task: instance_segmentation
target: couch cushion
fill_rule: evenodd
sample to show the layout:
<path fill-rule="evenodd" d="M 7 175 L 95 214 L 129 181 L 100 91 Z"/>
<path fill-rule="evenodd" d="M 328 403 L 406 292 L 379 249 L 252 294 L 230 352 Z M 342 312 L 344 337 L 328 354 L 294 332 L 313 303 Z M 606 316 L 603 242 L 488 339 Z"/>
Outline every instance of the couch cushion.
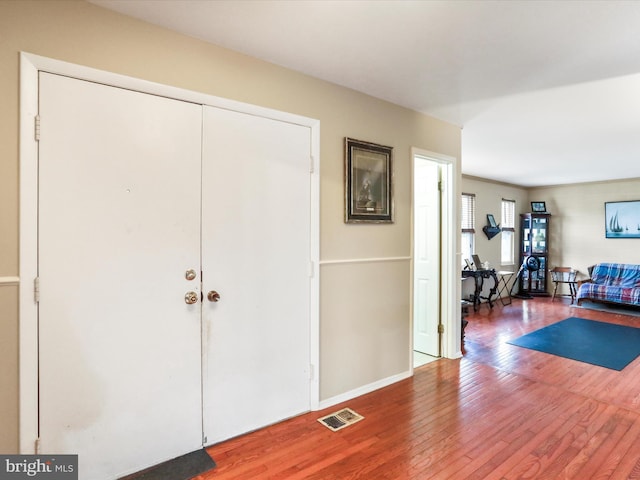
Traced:
<path fill-rule="evenodd" d="M 640 265 L 632 264 L 610 263 L 601 263 L 594 266 L 591 277 L 595 284 L 616 286 L 624 288 L 640 288 Z"/>
<path fill-rule="evenodd" d="M 599 300 L 634 305 L 640 305 L 640 288 L 626 288 L 603 285 L 592 283 L 588 283 L 581 285 L 577 296 L 578 300 L 586 299 Z"/>

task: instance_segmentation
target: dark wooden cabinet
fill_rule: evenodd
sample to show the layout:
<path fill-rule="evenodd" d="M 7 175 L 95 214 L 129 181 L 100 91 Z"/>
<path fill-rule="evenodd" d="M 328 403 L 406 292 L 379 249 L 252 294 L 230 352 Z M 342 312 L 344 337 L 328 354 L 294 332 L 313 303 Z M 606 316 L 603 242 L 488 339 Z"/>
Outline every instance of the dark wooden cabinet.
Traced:
<path fill-rule="evenodd" d="M 519 281 L 520 293 L 532 295 L 547 295 L 548 275 L 549 237 L 551 215 L 546 213 L 526 213 L 520 215 L 521 219 L 520 236 L 520 264 L 524 267 Z"/>

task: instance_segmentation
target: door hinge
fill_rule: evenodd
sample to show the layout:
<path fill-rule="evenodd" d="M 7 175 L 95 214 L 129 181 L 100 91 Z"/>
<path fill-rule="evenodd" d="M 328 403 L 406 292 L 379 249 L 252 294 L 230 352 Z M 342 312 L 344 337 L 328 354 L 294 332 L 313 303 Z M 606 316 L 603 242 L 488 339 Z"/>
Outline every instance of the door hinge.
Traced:
<path fill-rule="evenodd" d="M 444 324 L 439 324 L 438 327 L 438 332 L 439 334 L 443 334 L 445 330 L 444 328 Z"/>
<path fill-rule="evenodd" d="M 314 173 L 314 157 L 312 156 L 310 156 L 310 173 Z"/>
<path fill-rule="evenodd" d="M 35 141 L 39 141 L 40 139 L 40 132 L 41 124 L 40 117 L 41 116 L 37 115 L 34 118 L 34 135 Z"/>
<path fill-rule="evenodd" d="M 37 304 L 39 302 L 40 298 L 40 288 L 39 277 L 36 277 L 34 280 L 34 300 Z"/>
<path fill-rule="evenodd" d="M 440 179 L 440 181 L 438 181 L 438 190 L 439 192 L 443 192 L 443 183 Z"/>
<path fill-rule="evenodd" d="M 40 454 L 40 437 L 36 438 L 34 446 L 35 448 L 35 455 Z"/>

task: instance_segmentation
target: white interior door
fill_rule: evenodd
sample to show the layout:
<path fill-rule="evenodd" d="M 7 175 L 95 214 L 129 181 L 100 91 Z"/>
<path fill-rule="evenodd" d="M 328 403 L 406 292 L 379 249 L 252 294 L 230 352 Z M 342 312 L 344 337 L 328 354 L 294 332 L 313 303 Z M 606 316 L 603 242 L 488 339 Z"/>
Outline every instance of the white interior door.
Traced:
<path fill-rule="evenodd" d="M 138 470 L 201 447 L 201 304 L 187 305 L 184 298 L 186 291 L 199 292 L 199 282 L 185 279 L 186 269 L 199 270 L 201 122 L 202 106 L 49 74 L 40 74 L 41 133 L 39 163 L 39 267 L 40 289 L 39 318 L 40 439 L 42 452 L 79 454 L 80 478 L 112 478 Z"/>
<path fill-rule="evenodd" d="M 440 239 L 441 234 L 440 223 L 440 192 L 438 186 L 440 178 L 440 168 L 437 162 L 415 157 L 414 162 L 414 293 L 414 350 L 433 356 L 440 356 L 438 326 L 440 319 L 440 260 L 441 256 Z"/>
<path fill-rule="evenodd" d="M 211 444 L 310 410 L 309 354 L 310 314 L 310 128 L 223 109 L 204 107 L 202 232 L 204 352 L 204 428 L 206 443 Z M 217 302 L 208 301 L 208 293 L 216 291 L 220 297 Z"/>

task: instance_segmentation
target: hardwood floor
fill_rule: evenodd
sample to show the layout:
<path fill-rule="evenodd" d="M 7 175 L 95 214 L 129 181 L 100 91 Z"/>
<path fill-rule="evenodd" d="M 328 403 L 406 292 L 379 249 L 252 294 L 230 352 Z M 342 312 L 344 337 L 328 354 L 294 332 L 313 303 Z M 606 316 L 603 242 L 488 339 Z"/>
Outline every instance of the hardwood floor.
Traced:
<path fill-rule="evenodd" d="M 244 479 L 383 479 L 387 480 L 414 479 L 640 479 L 640 357 L 620 372 L 510 345 L 506 341 L 571 316 L 640 327 L 640 318 L 569 307 L 568 300 L 551 302 L 547 297 L 526 301 L 516 300 L 509 306 L 483 307 L 470 317 L 464 344 L 465 356 L 458 360 L 441 359 L 416 369 L 412 378 L 323 411 L 310 413 L 211 447 L 207 450 L 219 465 L 215 470 L 195 478 L 199 480 Z M 319 424 L 316 419 L 345 406 L 350 407 L 366 419 L 336 433 Z"/>

